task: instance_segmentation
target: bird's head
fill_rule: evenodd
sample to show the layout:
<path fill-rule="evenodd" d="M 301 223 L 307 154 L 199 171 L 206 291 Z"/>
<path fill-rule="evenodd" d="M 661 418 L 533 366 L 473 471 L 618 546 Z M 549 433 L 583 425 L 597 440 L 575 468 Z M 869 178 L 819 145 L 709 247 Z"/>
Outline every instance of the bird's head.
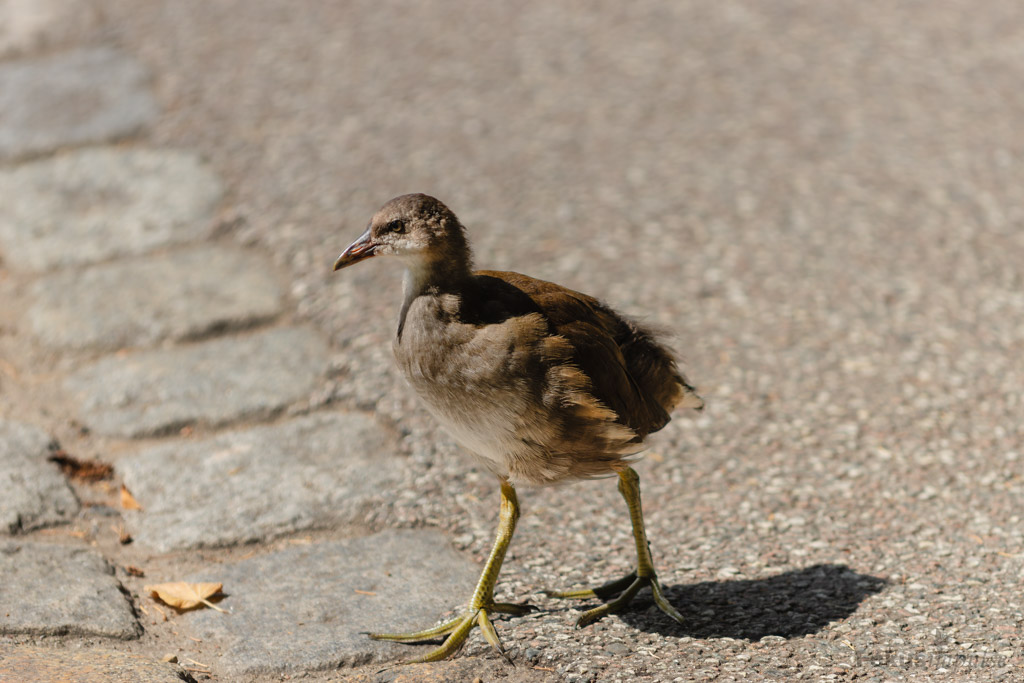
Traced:
<path fill-rule="evenodd" d="M 334 265 L 336 271 L 374 256 L 391 255 L 400 257 L 410 269 L 420 270 L 433 267 L 468 267 L 469 251 L 463 227 L 453 213 L 439 200 L 425 194 L 406 194 L 390 200 L 374 215 L 365 231 L 339 256 Z"/>

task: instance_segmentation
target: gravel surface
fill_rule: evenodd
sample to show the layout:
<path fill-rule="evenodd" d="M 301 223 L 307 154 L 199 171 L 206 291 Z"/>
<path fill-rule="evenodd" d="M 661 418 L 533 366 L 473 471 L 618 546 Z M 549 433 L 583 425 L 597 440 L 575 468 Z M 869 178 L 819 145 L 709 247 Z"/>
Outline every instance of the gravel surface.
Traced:
<path fill-rule="evenodd" d="M 572 625 L 583 606 L 548 600 L 541 589 L 597 584 L 628 571 L 633 558 L 628 516 L 611 480 L 519 492 L 524 511 L 497 590 L 498 600 L 530 600 L 540 611 L 496 624 L 516 666 L 507 666 L 476 634 L 453 662 L 378 671 L 379 665 L 289 674 L 315 680 L 689 681 L 694 680 L 1024 680 L 1024 421 L 1024 88 L 1024 7 L 1008 0 L 828 3 L 811 1 L 464 3 L 382 1 L 112 0 L 103 3 L 103 31 L 83 27 L 85 47 L 102 41 L 146 66 L 160 111 L 137 143 L 148 149 L 196 150 L 224 185 L 209 243 L 263 253 L 286 285 L 292 317 L 329 341 L 329 368 L 284 410 L 285 417 L 313 410 L 365 413 L 400 435 L 400 464 L 378 505 L 359 519 L 256 545 L 158 555 L 133 545 L 121 546 L 96 505 L 46 536 L 70 544 L 91 540 L 112 563 L 178 577 L 277 552 L 292 542 L 333 543 L 395 529 L 439 530 L 464 557 L 482 567 L 499 510 L 497 485 L 435 427 L 399 376 L 389 349 L 400 297 L 400 268 L 377 260 L 333 275 L 329 266 L 384 200 L 405 192 L 430 192 L 445 201 L 467 224 L 480 267 L 518 270 L 585 291 L 670 331 L 709 407 L 698 417 L 680 415 L 659 435 L 639 470 L 653 555 L 668 596 L 688 618 L 684 625 L 671 624 L 643 594 L 633 610 L 578 631 Z M 118 463 L 150 444 L 92 435 L 70 420 L 78 405 L 61 390 L 63 373 L 116 361 L 40 352 L 23 320 L 33 276 L 21 271 L 52 262 L 33 255 L 27 269 L 4 251 L 0 271 L 0 371 L 0 417 L 44 427 L 70 451 Z M 155 656 L 192 647 L 182 617 L 141 619 L 145 634 L 122 650 Z M 191 676 L 233 681 L 211 642 Z M 74 484 L 80 500 L 114 500 L 101 485 Z M 234 664 L 257 681 L 277 681 L 284 675 Z M 117 570 L 137 605 L 142 584 Z M 189 242 L 205 239 L 207 224 L 192 223 Z M 219 433 L 206 422 L 196 414 L 198 436 Z M 0 248 L 16 242 L 0 225 Z M 453 610 L 468 593 L 448 596 Z"/>

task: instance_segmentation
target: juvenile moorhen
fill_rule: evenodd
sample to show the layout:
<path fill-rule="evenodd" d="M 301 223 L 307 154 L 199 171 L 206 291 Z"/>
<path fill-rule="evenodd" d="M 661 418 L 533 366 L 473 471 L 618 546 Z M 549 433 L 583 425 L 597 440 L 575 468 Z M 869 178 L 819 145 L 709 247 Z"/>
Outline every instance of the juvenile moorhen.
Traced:
<path fill-rule="evenodd" d="M 473 271 L 465 230 L 455 215 L 440 200 L 418 193 L 393 198 L 376 213 L 364 233 L 341 254 L 333 266 L 335 271 L 374 256 L 397 256 L 405 263 L 404 296 L 392 349 L 404 374 L 435 418 L 500 481 L 500 519 L 496 541 L 465 613 L 447 623 L 415 633 L 369 635 L 375 639 L 412 643 L 448 635 L 441 646 L 415 661 L 435 661 L 449 656 L 461 646 L 476 623 L 495 650 L 505 654 L 489 617 L 491 613 L 525 614 L 529 607 L 493 601 L 494 588 L 520 513 L 514 483 L 548 484 L 615 473 L 630 514 L 638 558 L 636 570 L 625 577 L 591 590 L 550 593 L 553 597 L 614 599 L 581 615 L 576 625 L 582 627 L 626 606 L 643 586 L 650 586 L 657 606 L 679 623 L 683 618 L 664 596 L 654 570 L 642 517 L 638 474 L 628 465 L 648 434 L 665 427 L 675 406 L 702 409 L 703 402 L 681 373 L 671 352 L 644 328 L 591 297 L 554 284 L 512 272 Z"/>

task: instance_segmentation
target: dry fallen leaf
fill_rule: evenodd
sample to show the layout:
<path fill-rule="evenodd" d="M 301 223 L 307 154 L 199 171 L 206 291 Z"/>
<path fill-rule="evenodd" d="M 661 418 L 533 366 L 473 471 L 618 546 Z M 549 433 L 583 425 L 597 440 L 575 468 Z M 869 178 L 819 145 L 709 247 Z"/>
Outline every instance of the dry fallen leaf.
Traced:
<path fill-rule="evenodd" d="M 181 610 L 187 610 L 203 604 L 218 611 L 224 612 L 226 611 L 208 601 L 208 598 L 219 593 L 223 587 L 223 583 L 200 583 L 171 582 L 161 584 L 144 586 L 144 590 L 150 593 L 154 597 L 171 606 Z"/>
<path fill-rule="evenodd" d="M 96 460 L 81 460 L 70 455 L 65 450 L 57 450 L 50 455 L 48 460 L 57 464 L 66 476 L 86 482 L 96 482 L 108 479 L 113 475 L 113 465 Z"/>
<path fill-rule="evenodd" d="M 120 490 L 120 499 L 122 508 L 129 510 L 142 510 L 141 506 L 122 483 Z"/>

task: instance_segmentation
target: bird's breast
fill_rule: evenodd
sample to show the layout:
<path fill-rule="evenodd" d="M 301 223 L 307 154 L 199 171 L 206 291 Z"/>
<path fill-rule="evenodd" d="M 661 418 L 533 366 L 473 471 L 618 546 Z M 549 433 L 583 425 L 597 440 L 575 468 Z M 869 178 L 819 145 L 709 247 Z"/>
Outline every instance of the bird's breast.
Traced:
<path fill-rule="evenodd" d="M 439 306 L 413 300 L 407 313 L 402 333 L 394 342 L 395 357 L 403 373 L 431 413 L 462 446 L 481 457 L 499 474 L 504 474 L 505 461 L 528 447 L 523 434 L 533 434 L 544 422 L 536 400 L 542 390 L 543 372 L 530 348 L 543 326 L 543 321 L 520 320 L 480 326 L 464 323 L 445 315 Z"/>

